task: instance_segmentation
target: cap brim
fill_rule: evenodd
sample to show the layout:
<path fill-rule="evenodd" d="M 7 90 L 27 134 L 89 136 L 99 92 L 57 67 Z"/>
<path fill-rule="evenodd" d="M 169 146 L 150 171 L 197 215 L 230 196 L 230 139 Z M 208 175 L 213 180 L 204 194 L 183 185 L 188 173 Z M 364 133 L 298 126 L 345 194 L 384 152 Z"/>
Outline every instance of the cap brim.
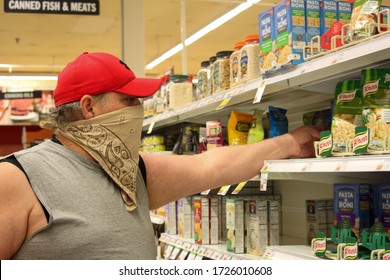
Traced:
<path fill-rule="evenodd" d="M 117 89 L 113 90 L 115 92 L 122 93 L 130 96 L 139 97 L 147 97 L 152 95 L 158 91 L 162 83 L 162 79 L 142 78 L 135 78 L 129 83 Z"/>

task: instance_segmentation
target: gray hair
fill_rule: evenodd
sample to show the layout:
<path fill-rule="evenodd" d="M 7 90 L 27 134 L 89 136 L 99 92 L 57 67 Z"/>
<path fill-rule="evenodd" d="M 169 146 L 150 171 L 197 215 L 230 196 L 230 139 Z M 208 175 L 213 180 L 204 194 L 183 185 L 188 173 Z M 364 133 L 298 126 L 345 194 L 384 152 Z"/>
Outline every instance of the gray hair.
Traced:
<path fill-rule="evenodd" d="M 49 113 L 49 118 L 53 120 L 57 125 L 58 126 L 64 126 L 71 122 L 83 119 L 82 110 L 81 111 L 80 101 L 74 101 L 76 102 L 72 102 L 60 105 L 57 107 L 52 108 Z M 92 96 L 95 101 L 104 105 L 105 101 L 105 93 L 101 94 L 100 94 L 93 96 Z"/>

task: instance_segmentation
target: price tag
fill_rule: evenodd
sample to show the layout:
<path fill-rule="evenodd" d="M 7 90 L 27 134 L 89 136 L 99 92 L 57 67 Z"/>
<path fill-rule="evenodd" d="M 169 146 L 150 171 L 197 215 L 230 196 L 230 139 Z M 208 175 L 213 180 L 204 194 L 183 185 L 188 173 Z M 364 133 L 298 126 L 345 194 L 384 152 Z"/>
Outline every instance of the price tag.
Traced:
<path fill-rule="evenodd" d="M 260 179 L 260 191 L 266 191 L 267 189 L 268 173 L 269 166 L 265 164 L 261 170 Z"/>
<path fill-rule="evenodd" d="M 177 258 L 181 250 L 179 247 L 175 247 L 172 252 L 170 256 L 169 255 L 169 259 L 174 260 Z"/>
<path fill-rule="evenodd" d="M 342 54 L 338 54 L 333 60 L 332 58 L 331 64 L 336 64 L 342 61 L 343 61 L 343 57 L 344 53 L 340 53 Z"/>
<path fill-rule="evenodd" d="M 345 170 L 347 166 L 347 162 L 343 161 L 341 162 L 339 162 L 336 166 L 335 171 L 343 171 Z"/>
<path fill-rule="evenodd" d="M 193 260 L 202 260 L 203 258 L 203 256 L 201 255 L 196 255 L 195 259 Z"/>
<path fill-rule="evenodd" d="M 202 254 L 208 258 L 211 258 L 211 256 L 213 252 L 213 251 L 209 249 L 205 249 L 204 253 Z"/>
<path fill-rule="evenodd" d="M 167 259 L 168 259 L 172 252 L 174 247 L 172 245 L 168 245 L 166 248 L 165 252 L 164 253 L 164 258 Z"/>
<path fill-rule="evenodd" d="M 196 253 L 198 251 L 199 247 L 197 244 L 192 244 L 189 249 L 191 251 L 189 252 Z"/>
<path fill-rule="evenodd" d="M 186 259 L 188 254 L 189 254 L 189 251 L 185 250 L 183 250 L 178 257 L 177 260 L 184 260 Z"/>
<path fill-rule="evenodd" d="M 254 99 L 253 104 L 258 103 L 261 101 L 266 85 L 266 80 L 264 80 L 266 79 L 262 80 L 258 88 Z"/>
<path fill-rule="evenodd" d="M 390 161 L 388 160 L 382 160 L 377 164 L 376 171 L 390 171 Z"/>
<path fill-rule="evenodd" d="M 192 252 L 190 252 L 187 258 L 187 260 L 195 260 L 195 259 L 197 255 L 196 253 Z"/>
<path fill-rule="evenodd" d="M 228 191 L 231 185 L 225 185 L 227 186 L 222 186 L 218 192 L 217 194 L 220 195 L 224 195 L 222 196 L 226 195 L 226 194 Z"/>
<path fill-rule="evenodd" d="M 224 260 L 231 260 L 232 258 L 232 256 L 224 254 L 221 259 Z"/>
<path fill-rule="evenodd" d="M 149 127 L 147 133 L 148 134 L 150 134 L 153 130 L 155 123 L 156 122 L 152 122 Z"/>
<path fill-rule="evenodd" d="M 215 251 L 211 256 L 210 258 L 214 260 L 221 260 L 223 255 L 221 252 L 219 252 Z"/>
<path fill-rule="evenodd" d="M 202 192 L 201 191 L 201 195 L 208 195 L 210 191 L 210 189 Z"/>
<path fill-rule="evenodd" d="M 232 194 L 238 194 L 246 184 L 248 182 L 246 181 L 244 182 L 239 183 L 233 191 Z"/>
<path fill-rule="evenodd" d="M 216 109 L 217 110 L 219 110 L 223 108 L 228 104 L 232 97 L 227 97 L 229 98 L 225 98 L 219 105 Z"/>

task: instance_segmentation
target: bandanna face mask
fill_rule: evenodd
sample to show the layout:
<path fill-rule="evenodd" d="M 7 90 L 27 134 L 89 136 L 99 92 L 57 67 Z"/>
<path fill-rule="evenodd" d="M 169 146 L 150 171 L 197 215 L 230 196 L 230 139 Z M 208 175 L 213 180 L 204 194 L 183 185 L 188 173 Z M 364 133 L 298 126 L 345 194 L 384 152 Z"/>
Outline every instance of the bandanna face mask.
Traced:
<path fill-rule="evenodd" d="M 59 132 L 79 145 L 87 151 L 102 167 L 105 171 L 121 189 L 122 197 L 128 211 L 132 211 L 137 207 L 136 192 L 136 178 L 138 169 L 139 153 L 139 148 L 141 137 L 143 118 L 143 105 L 137 105 L 135 106 L 130 106 L 89 119 L 72 122 L 62 127 L 57 127 Z"/>

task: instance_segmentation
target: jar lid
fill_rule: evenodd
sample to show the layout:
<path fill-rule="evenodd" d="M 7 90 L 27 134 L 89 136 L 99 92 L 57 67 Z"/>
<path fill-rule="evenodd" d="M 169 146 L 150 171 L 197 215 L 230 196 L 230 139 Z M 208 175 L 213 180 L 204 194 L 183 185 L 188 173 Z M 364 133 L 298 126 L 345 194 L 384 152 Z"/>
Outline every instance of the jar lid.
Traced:
<path fill-rule="evenodd" d="M 250 34 L 248 35 L 244 38 L 245 43 L 246 42 L 251 41 L 258 41 L 259 39 L 259 35 L 257 34 Z"/>
<path fill-rule="evenodd" d="M 215 56 L 213 56 L 209 58 L 210 63 L 212 63 L 216 61 L 217 57 Z"/>
<path fill-rule="evenodd" d="M 172 82 L 187 82 L 189 80 L 189 76 L 187 75 L 171 75 L 169 79 Z"/>
<path fill-rule="evenodd" d="M 208 67 L 210 65 L 210 61 L 202 61 L 201 63 L 201 67 Z"/>
<path fill-rule="evenodd" d="M 243 41 L 239 41 L 234 44 L 234 49 L 240 49 L 244 46 L 245 42 Z"/>
<path fill-rule="evenodd" d="M 216 53 L 217 58 L 231 57 L 229 56 L 234 52 L 232 51 L 221 51 Z"/>

